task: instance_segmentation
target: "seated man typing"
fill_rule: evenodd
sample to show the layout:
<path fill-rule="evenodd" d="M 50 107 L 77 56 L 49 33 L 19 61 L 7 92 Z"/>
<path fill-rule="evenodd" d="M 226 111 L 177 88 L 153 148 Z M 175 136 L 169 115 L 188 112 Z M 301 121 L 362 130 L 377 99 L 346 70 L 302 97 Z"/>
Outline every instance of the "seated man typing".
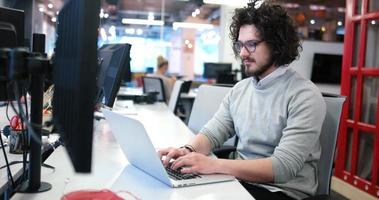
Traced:
<path fill-rule="evenodd" d="M 224 99 L 215 115 L 202 129 L 191 142 L 183 148 L 168 148 L 158 151 L 166 166 L 171 159 L 175 159 L 170 167 L 174 169 L 185 166 L 182 170 L 183 173 L 193 173 L 206 174 L 219 173 L 232 175 L 239 179 L 244 187 L 257 199 L 301 199 L 315 194 L 318 185 L 316 172 L 321 150 L 319 142 L 319 137 L 326 110 L 324 101 L 318 88 L 310 81 L 303 78 L 296 72 L 287 66 L 298 57 L 301 47 L 298 36 L 288 15 L 282 7 L 265 2 L 259 7 L 255 7 L 256 1 L 246 7 L 235 10 L 230 29 L 230 36 L 233 42 L 233 49 L 236 57 L 240 58 L 245 67 L 245 73 L 252 76 L 237 83 Z M 206 156 L 215 148 L 220 147 L 226 140 L 235 135 L 239 136 L 236 160 L 214 159 Z"/>

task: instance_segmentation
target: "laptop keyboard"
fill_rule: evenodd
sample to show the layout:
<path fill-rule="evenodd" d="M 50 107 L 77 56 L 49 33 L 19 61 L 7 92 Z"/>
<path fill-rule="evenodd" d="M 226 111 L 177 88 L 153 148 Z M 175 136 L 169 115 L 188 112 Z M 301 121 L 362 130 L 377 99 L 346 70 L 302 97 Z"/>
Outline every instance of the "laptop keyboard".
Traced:
<path fill-rule="evenodd" d="M 169 176 L 175 180 L 184 180 L 189 179 L 200 178 L 202 177 L 196 174 L 185 174 L 180 172 L 181 167 L 176 170 L 171 169 L 170 166 L 171 166 L 170 164 L 166 167 L 165 168 L 166 170 L 169 175 Z"/>

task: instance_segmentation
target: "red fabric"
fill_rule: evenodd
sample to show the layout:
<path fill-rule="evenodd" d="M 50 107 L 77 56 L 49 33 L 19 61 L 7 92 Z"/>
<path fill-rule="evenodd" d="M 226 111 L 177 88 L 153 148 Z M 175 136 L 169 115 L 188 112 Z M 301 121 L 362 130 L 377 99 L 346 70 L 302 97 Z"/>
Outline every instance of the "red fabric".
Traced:
<path fill-rule="evenodd" d="M 65 195 L 60 199 L 62 200 L 122 200 L 124 199 L 118 196 L 118 195 L 111 191 L 106 189 L 102 190 L 83 190 L 71 192 Z"/>

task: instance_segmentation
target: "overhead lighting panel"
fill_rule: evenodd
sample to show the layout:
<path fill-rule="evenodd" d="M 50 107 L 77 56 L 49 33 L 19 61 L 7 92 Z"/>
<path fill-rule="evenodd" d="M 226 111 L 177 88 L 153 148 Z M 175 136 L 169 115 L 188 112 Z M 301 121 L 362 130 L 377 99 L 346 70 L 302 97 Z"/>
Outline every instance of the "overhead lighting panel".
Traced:
<path fill-rule="evenodd" d="M 247 3 L 251 2 L 248 0 L 204 0 L 202 1 L 206 4 L 213 4 L 224 5 L 236 7 L 242 7 L 247 6 Z M 257 2 L 256 7 L 258 7 L 262 4 L 264 0 L 262 0 Z"/>
<path fill-rule="evenodd" d="M 121 22 L 124 24 L 131 24 L 144 25 L 148 25 L 163 26 L 164 25 L 164 21 L 160 20 L 149 20 L 139 19 L 123 18 Z"/>
<path fill-rule="evenodd" d="M 197 23 L 181 22 L 173 22 L 173 29 L 176 30 L 179 28 L 184 28 L 197 29 L 202 30 L 209 29 L 213 29 L 214 27 L 214 25 L 210 24 L 201 23 Z"/>

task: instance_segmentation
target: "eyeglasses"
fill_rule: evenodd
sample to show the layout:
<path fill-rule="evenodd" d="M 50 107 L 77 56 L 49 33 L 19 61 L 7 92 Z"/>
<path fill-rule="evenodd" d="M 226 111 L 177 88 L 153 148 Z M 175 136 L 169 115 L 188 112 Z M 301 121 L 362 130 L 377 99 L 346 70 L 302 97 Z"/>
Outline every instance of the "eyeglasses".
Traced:
<path fill-rule="evenodd" d="M 244 46 L 248 51 L 250 53 L 254 53 L 256 49 L 256 48 L 259 44 L 260 43 L 264 41 L 264 40 L 257 41 L 255 40 L 251 40 L 244 42 L 238 41 L 233 44 L 233 48 L 236 53 L 240 54 L 241 51 Z"/>

